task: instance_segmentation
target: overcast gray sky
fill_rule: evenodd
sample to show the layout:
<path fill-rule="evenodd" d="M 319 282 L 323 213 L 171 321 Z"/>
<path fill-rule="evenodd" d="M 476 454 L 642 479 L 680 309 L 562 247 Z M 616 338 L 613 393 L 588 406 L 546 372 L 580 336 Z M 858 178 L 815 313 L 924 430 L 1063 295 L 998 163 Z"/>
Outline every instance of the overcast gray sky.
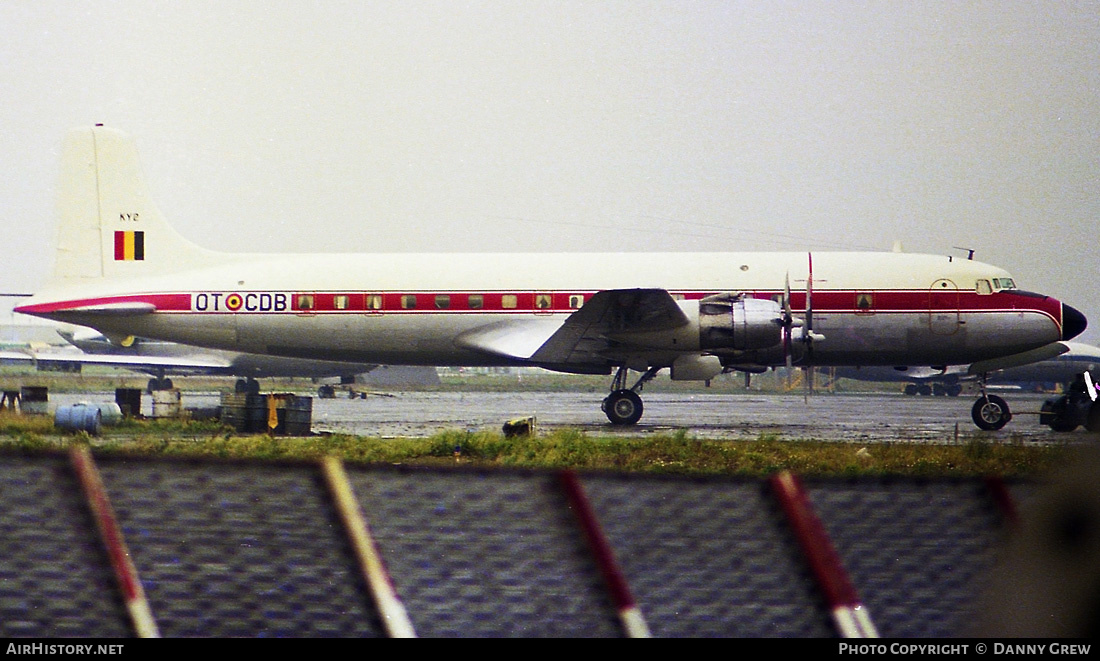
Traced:
<path fill-rule="evenodd" d="M 60 141 L 69 128 L 101 122 L 135 135 L 154 199 L 181 233 L 210 248 L 259 252 L 436 251 L 889 249 L 900 240 L 907 251 L 962 255 L 956 247 L 975 248 L 977 258 L 1009 269 L 1023 287 L 1060 297 L 1091 317 L 1088 341 L 1100 336 L 1100 2 L 820 2 L 474 1 L 189 2 L 0 0 L 0 207 L 4 230 L 0 291 L 34 291 L 47 276 L 52 258 Z M 661 269 L 665 264 L 639 261 L 637 269 Z"/>

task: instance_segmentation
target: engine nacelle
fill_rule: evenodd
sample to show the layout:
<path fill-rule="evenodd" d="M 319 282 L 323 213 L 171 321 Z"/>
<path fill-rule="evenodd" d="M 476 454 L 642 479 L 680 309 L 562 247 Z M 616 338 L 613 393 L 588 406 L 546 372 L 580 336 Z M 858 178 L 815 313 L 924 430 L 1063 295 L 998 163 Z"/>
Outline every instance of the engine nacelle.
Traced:
<path fill-rule="evenodd" d="M 750 298 L 738 293 L 724 293 L 706 297 L 699 301 L 699 337 L 701 349 L 719 349 L 754 350 L 767 349 L 782 344 L 784 316 L 781 305 L 773 300 Z"/>
<path fill-rule="evenodd" d="M 776 301 L 751 298 L 733 292 L 712 295 L 698 301 L 680 300 L 678 304 L 688 322 L 675 328 L 652 331 L 627 331 L 607 334 L 608 338 L 629 347 L 650 350 L 669 350 L 675 352 L 689 352 L 721 350 L 747 351 L 762 350 L 781 346 L 783 334 L 783 310 Z"/>

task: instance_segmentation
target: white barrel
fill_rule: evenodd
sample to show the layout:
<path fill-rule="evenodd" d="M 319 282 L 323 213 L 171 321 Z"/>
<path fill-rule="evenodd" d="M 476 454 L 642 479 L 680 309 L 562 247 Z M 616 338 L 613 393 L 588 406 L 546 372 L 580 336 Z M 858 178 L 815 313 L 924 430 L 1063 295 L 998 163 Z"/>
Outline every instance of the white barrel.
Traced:
<path fill-rule="evenodd" d="M 169 389 L 167 390 L 154 390 L 152 393 L 152 418 L 176 418 L 181 416 L 181 393 L 179 389 Z"/>
<path fill-rule="evenodd" d="M 123 414 L 120 405 L 114 402 L 100 402 L 93 405 L 99 409 L 101 417 L 102 424 L 107 425 L 116 425 L 120 423 L 123 418 Z"/>

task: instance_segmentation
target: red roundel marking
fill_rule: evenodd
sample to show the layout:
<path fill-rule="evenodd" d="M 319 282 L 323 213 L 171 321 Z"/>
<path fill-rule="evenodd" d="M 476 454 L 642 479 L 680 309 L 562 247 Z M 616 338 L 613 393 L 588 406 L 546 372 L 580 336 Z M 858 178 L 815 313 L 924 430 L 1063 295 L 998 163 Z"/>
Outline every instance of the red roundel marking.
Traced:
<path fill-rule="evenodd" d="M 234 293 L 229 295 L 226 299 L 226 304 L 227 308 L 233 311 L 237 310 L 242 306 L 243 300 L 239 294 Z"/>

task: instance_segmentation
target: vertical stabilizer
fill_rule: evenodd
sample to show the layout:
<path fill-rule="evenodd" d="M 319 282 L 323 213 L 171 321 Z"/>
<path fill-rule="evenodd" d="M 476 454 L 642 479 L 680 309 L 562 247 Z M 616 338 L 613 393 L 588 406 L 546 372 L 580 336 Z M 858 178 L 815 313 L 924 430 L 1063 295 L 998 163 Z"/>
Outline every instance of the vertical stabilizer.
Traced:
<path fill-rule="evenodd" d="M 55 281 L 85 281 L 95 279 L 155 275 L 211 263 L 218 255 L 191 243 L 169 226 L 148 196 L 134 144 L 129 136 L 117 130 L 97 126 L 72 130 L 64 140 L 59 201 L 60 221 L 54 275 Z"/>

